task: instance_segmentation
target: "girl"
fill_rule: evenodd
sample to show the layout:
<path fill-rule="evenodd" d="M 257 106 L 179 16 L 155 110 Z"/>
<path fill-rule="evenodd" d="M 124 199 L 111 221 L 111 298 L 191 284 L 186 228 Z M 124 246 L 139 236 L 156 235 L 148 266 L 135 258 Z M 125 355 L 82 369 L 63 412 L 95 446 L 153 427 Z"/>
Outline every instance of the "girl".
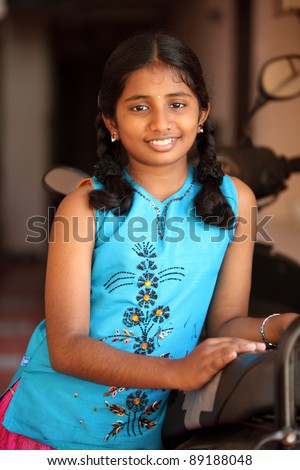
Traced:
<path fill-rule="evenodd" d="M 260 333 L 261 319 L 247 317 L 255 223 L 250 219 L 251 207 L 255 206 L 254 194 L 240 181 L 224 176 L 216 158 L 212 129 L 208 119 L 210 105 L 200 65 L 195 54 L 178 40 L 167 35 L 146 33 L 132 37 L 118 47 L 107 62 L 98 99 L 99 111 L 97 119 L 98 154 L 95 176 L 65 198 L 58 210 L 49 247 L 46 284 L 46 321 L 39 325 L 33 335 L 20 367 L 2 401 L 3 425 L 1 429 L 1 448 L 108 449 L 162 449 L 161 430 L 170 389 L 194 390 L 202 386 L 240 353 L 265 349 Z M 295 316 L 288 314 L 273 317 L 263 326 L 264 341 L 277 342 L 282 330 Z M 200 163 L 195 168 L 188 166 L 187 155 L 196 140 Z M 210 338 L 197 344 L 205 320 Z"/>

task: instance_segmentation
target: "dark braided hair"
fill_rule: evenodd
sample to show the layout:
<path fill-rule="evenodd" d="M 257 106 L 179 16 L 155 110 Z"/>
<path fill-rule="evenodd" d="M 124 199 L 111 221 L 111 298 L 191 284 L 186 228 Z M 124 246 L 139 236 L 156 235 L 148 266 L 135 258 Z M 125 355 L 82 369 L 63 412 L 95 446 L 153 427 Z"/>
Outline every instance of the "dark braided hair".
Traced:
<path fill-rule="evenodd" d="M 229 228 L 233 225 L 235 217 L 231 207 L 221 191 L 220 186 L 223 180 L 224 174 L 219 161 L 217 161 L 214 134 L 214 130 L 208 118 L 203 125 L 203 132 L 197 135 L 196 141 L 199 158 L 197 169 L 197 179 L 202 185 L 200 190 L 195 199 L 196 214 L 201 217 L 206 223 L 226 228 Z"/>
<path fill-rule="evenodd" d="M 200 63 L 196 55 L 189 47 L 173 36 L 159 32 L 153 33 L 147 32 L 134 35 L 119 45 L 110 56 L 104 68 L 98 99 L 98 113 L 96 121 L 97 133 L 97 147 L 98 161 L 95 166 L 95 175 L 104 186 L 103 190 L 93 190 L 90 194 L 90 203 L 94 208 L 102 210 L 112 210 L 121 214 L 126 213 L 132 205 L 133 189 L 123 176 L 122 167 L 126 158 L 126 151 L 119 140 L 112 144 L 110 133 L 106 127 L 103 118 L 114 118 L 117 103 L 124 89 L 128 78 L 131 73 L 147 65 L 158 63 L 165 63 L 174 69 L 181 79 L 194 93 L 198 100 L 200 111 L 209 109 L 209 99 Z M 195 199 L 196 214 L 208 223 L 222 227 L 228 227 L 234 216 L 231 208 L 220 189 L 224 174 L 219 163 L 216 159 L 216 154 L 213 131 L 210 121 L 206 120 L 203 129 L 204 133 L 199 133 L 196 139 L 199 162 L 197 169 L 197 178 L 201 184 L 201 188 Z"/>
<path fill-rule="evenodd" d="M 99 160 L 95 165 L 95 175 L 104 185 L 105 190 L 94 190 L 90 192 L 89 200 L 92 207 L 102 210 L 112 210 L 117 213 L 122 214 L 127 212 L 130 208 L 132 201 L 133 190 L 131 186 L 123 177 L 121 159 L 122 152 L 121 148 L 121 142 L 116 140 L 115 144 L 111 142 L 110 134 L 105 125 L 100 111 L 96 119 L 97 137 L 98 144 L 97 149 Z"/>

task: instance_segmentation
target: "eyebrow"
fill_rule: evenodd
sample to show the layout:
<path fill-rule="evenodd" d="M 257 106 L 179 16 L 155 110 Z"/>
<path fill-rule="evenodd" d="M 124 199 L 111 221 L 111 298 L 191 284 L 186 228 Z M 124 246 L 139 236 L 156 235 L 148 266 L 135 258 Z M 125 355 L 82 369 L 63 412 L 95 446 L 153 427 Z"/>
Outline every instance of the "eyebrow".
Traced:
<path fill-rule="evenodd" d="M 141 100 L 146 99 L 151 99 L 151 96 L 149 95 L 142 95 L 136 94 L 138 95 L 133 95 L 124 100 L 126 102 Z M 168 97 L 166 98 L 179 97 L 192 97 L 192 94 L 191 94 L 184 92 L 173 92 L 175 93 L 170 93 L 164 96 Z"/>

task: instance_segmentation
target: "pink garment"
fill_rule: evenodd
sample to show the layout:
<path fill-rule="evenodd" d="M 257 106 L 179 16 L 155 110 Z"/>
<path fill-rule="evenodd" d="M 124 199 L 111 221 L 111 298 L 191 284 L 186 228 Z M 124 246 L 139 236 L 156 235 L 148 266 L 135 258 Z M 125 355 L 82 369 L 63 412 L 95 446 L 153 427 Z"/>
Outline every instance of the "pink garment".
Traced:
<path fill-rule="evenodd" d="M 2 424 L 7 409 L 14 392 L 18 385 L 18 381 L 12 388 L 7 391 L 0 401 L 0 450 L 55 450 L 49 446 L 34 440 L 30 438 L 16 433 L 10 432 L 3 427 Z"/>

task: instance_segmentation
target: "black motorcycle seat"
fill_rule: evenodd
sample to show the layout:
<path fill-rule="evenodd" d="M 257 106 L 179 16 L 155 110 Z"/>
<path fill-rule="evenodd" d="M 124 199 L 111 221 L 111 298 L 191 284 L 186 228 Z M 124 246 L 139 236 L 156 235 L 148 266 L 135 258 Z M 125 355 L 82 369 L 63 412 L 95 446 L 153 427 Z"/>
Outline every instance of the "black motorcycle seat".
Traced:
<path fill-rule="evenodd" d="M 275 401 L 275 361 L 278 351 L 273 349 L 261 352 L 239 354 L 238 358 L 220 372 L 205 386 L 198 390 L 191 392 L 172 391 L 169 401 L 169 404 L 163 429 L 163 437 L 167 439 L 180 435 L 194 429 L 222 424 L 237 423 L 264 413 L 274 413 Z M 300 404 L 299 392 L 295 403 Z"/>

